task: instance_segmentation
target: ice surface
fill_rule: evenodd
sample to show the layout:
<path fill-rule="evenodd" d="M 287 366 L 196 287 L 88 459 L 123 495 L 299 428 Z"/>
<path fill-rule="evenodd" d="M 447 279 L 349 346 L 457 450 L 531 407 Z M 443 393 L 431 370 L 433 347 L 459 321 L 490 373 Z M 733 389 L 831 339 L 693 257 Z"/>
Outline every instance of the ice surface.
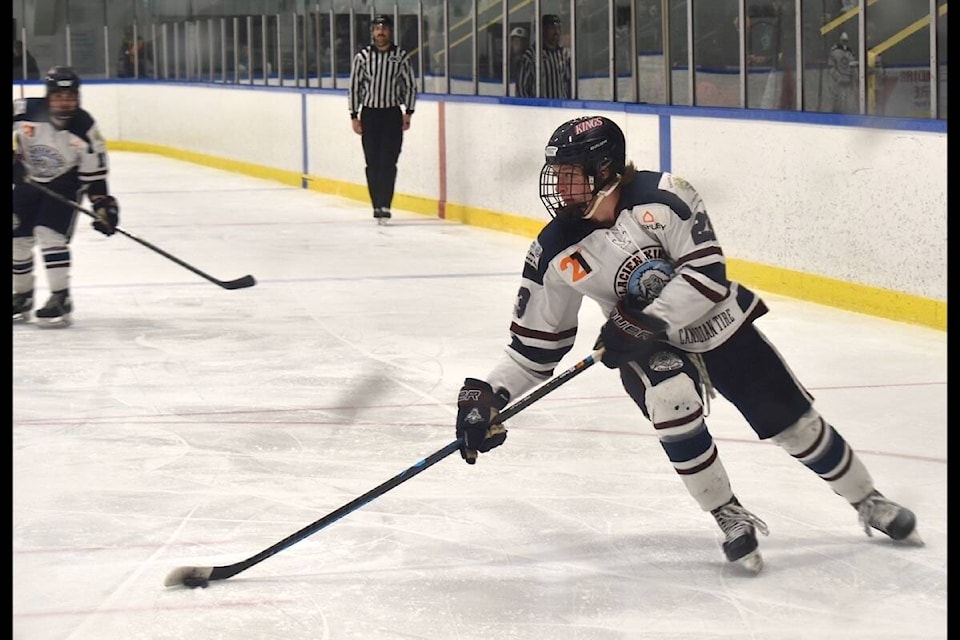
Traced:
<path fill-rule="evenodd" d="M 452 441 L 455 395 L 465 376 L 484 376 L 502 351 L 528 239 L 396 211 L 389 227 L 377 227 L 366 205 L 155 156 L 114 152 L 111 185 L 121 204 L 121 226 L 221 280 L 254 274 L 257 287 L 225 291 L 125 237 L 99 235 L 82 216 L 73 247 L 74 326 L 63 331 L 13 326 L 13 637 L 21 640 L 187 639 L 529 640 L 696 639 L 935 639 L 947 637 L 946 333 L 842 311 L 767 294 L 771 312 L 759 322 L 816 397 L 819 410 L 861 454 L 883 492 L 915 509 L 926 546 L 910 549 L 863 533 L 852 508 L 775 445 L 760 442 L 725 400 L 714 399 L 709 423 L 738 497 L 771 528 L 761 544 L 767 566 L 758 578 L 745 577 L 722 559 L 719 530 L 686 493 L 647 422 L 624 395 L 614 372 L 596 366 L 512 419 L 507 444 L 467 467 L 456 453 L 342 519 L 234 577 L 203 589 L 165 588 L 162 580 L 178 565 L 228 565 L 248 558 L 349 502 Z M 558 372 L 588 354 L 602 318 L 587 302 L 577 344 Z M 37 291 L 40 305 L 47 294 L 41 271 Z"/>

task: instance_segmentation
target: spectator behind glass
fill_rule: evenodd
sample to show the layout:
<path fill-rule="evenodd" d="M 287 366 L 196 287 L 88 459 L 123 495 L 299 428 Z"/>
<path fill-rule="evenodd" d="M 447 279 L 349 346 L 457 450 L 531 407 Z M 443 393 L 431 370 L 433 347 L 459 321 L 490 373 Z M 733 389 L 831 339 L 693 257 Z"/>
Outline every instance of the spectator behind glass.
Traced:
<path fill-rule="evenodd" d="M 118 77 L 124 78 L 149 76 L 153 75 L 152 55 L 143 38 L 138 36 L 134 43 L 133 26 L 127 26 L 124 32 L 124 37 L 121 43 L 118 59 Z"/>
<path fill-rule="evenodd" d="M 22 40 L 15 40 L 13 44 L 13 80 L 36 79 L 40 79 L 40 74 L 37 62 L 33 56 L 29 51 L 25 52 Z M 24 76 L 24 58 L 26 61 L 26 76 Z"/>
<path fill-rule="evenodd" d="M 523 27 L 518 26 L 511 30 L 509 39 L 510 43 L 509 62 L 510 74 L 509 78 L 511 83 L 515 83 L 517 79 L 522 57 L 524 52 L 528 47 L 530 43 L 527 30 Z"/>
<path fill-rule="evenodd" d="M 859 91 L 858 80 L 859 72 L 857 59 L 849 44 L 849 35 L 845 32 L 841 32 L 838 43 L 831 48 L 828 61 L 831 77 L 830 89 L 832 100 L 831 112 L 836 113 L 854 114 L 859 112 Z"/>

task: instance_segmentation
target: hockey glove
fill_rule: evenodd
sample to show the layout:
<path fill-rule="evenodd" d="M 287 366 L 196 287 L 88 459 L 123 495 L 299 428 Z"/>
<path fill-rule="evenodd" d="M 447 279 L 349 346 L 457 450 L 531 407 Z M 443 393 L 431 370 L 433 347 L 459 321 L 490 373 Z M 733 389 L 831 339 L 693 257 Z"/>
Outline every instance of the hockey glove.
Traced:
<path fill-rule="evenodd" d="M 621 299 L 618 303 L 601 329 L 595 348 L 603 347 L 605 349 L 601 361 L 608 368 L 617 368 L 642 356 L 651 343 L 664 337 L 665 333 L 665 323 L 657 319 L 642 313 L 642 307 L 635 307 Z"/>
<path fill-rule="evenodd" d="M 502 444 L 506 440 L 507 430 L 503 425 L 493 423 L 499 412 L 506 404 L 509 398 L 502 393 L 495 393 L 487 382 L 467 377 L 458 395 L 458 410 L 456 426 L 456 437 L 463 440 L 460 449 L 461 457 L 469 464 L 475 464 L 479 452 L 486 452 Z"/>
<path fill-rule="evenodd" d="M 94 203 L 94 213 L 97 215 L 92 225 L 94 229 L 108 236 L 114 234 L 119 221 L 119 207 L 118 203 L 114 197 L 108 195 L 96 199 Z"/>

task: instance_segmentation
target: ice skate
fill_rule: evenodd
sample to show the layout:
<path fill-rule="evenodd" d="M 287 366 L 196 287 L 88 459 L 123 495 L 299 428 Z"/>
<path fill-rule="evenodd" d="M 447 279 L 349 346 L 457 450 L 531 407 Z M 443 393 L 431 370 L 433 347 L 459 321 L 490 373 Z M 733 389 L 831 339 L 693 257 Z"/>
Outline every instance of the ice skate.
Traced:
<path fill-rule="evenodd" d="M 874 490 L 863 500 L 853 505 L 857 509 L 860 522 L 863 526 L 866 534 L 872 537 L 872 530 L 876 529 L 896 541 L 901 541 L 918 545 L 924 544 L 916 529 L 916 516 L 912 511 L 886 498 L 879 492 Z"/>
<path fill-rule="evenodd" d="M 377 223 L 377 224 L 381 226 L 385 224 L 383 217 L 383 211 L 381 207 L 375 207 L 373 211 L 373 216 Z"/>
<path fill-rule="evenodd" d="M 758 547 L 756 532 L 760 531 L 763 535 L 768 535 L 768 528 L 764 522 L 741 506 L 735 496 L 727 503 L 711 511 L 726 538 L 722 545 L 725 556 L 728 560 L 741 566 L 751 573 L 756 574 L 760 572 L 763 566 L 763 560 Z"/>
<path fill-rule="evenodd" d="M 27 322 L 30 317 L 30 312 L 33 307 L 33 291 L 19 293 L 13 293 L 13 323 Z"/>
<path fill-rule="evenodd" d="M 72 302 L 68 290 L 62 290 L 53 292 L 44 307 L 37 310 L 35 315 L 38 325 L 46 327 L 65 327 L 71 325 Z"/>

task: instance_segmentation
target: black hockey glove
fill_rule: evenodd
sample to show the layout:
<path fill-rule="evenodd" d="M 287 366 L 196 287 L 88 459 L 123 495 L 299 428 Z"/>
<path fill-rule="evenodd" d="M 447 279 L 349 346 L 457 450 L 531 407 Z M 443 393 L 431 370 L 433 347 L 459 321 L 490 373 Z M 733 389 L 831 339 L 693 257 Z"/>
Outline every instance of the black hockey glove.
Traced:
<path fill-rule="evenodd" d="M 119 207 L 118 203 L 114 197 L 109 195 L 97 199 L 94 203 L 94 211 L 96 218 L 92 224 L 94 229 L 108 236 L 110 236 L 114 234 L 119 221 Z"/>
<path fill-rule="evenodd" d="M 594 348 L 605 348 L 601 361 L 608 368 L 615 369 L 642 356 L 651 343 L 664 337 L 665 333 L 665 325 L 662 321 L 642 313 L 643 307 L 634 306 L 621 299 L 618 303 L 601 329 L 600 335 Z"/>
<path fill-rule="evenodd" d="M 469 464 L 475 464 L 479 452 L 486 452 L 502 444 L 506 439 L 507 431 L 503 424 L 492 424 L 500 410 L 507 404 L 508 398 L 494 392 L 488 383 L 478 379 L 466 378 L 458 397 L 458 410 L 456 426 L 456 437 L 463 440 L 460 449 L 461 456 Z"/>

